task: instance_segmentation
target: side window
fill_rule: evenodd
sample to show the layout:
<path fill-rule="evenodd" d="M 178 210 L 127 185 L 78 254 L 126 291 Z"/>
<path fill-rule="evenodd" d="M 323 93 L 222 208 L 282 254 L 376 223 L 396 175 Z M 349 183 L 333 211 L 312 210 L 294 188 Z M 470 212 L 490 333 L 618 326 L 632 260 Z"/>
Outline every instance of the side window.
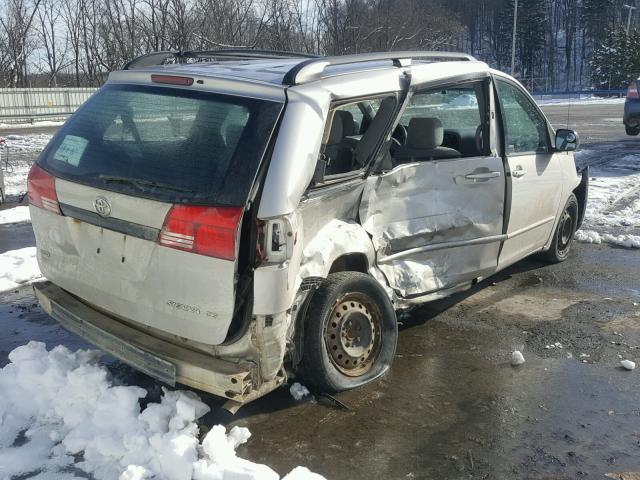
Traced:
<path fill-rule="evenodd" d="M 361 156 L 363 148 L 358 149 L 358 145 L 367 134 L 379 113 L 381 99 L 373 99 L 339 105 L 331 109 L 323 137 L 323 144 L 320 152 L 326 166 L 324 176 L 338 175 L 361 170 L 366 162 Z M 375 132 L 371 131 L 369 137 Z"/>
<path fill-rule="evenodd" d="M 391 153 L 394 164 L 450 158 L 473 157 L 483 155 L 485 150 L 483 138 L 488 132 L 486 121 L 485 83 L 480 81 L 470 83 L 419 91 L 413 95 L 393 135 L 395 140 Z"/>
<path fill-rule="evenodd" d="M 496 84 L 503 111 L 503 119 L 505 135 L 506 154 L 539 153 L 545 153 L 549 151 L 548 134 L 546 122 L 524 92 L 516 86 L 510 83 L 497 79 Z"/>

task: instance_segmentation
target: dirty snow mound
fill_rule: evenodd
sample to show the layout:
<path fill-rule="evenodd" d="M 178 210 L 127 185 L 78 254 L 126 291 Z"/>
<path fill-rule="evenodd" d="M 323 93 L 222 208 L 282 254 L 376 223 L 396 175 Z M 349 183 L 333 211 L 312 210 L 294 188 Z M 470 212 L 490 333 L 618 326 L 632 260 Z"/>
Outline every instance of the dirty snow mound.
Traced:
<path fill-rule="evenodd" d="M 109 382 L 107 369 L 98 363 L 99 352 L 83 350 L 72 352 L 62 345 L 48 351 L 43 343 L 31 342 L 12 351 L 9 355 L 10 363 L 0 370 L 0 472 L 3 478 L 16 477 L 70 479 L 75 477 L 65 472 L 71 467 L 81 470 L 97 480 L 141 480 L 145 479 L 186 480 L 240 479 L 245 480 L 278 480 L 280 476 L 269 467 L 236 457 L 235 449 L 249 439 L 251 433 L 245 428 L 233 427 L 228 434 L 222 425 L 214 426 L 201 443 L 197 442 L 198 428 L 196 420 L 210 410 L 194 392 L 165 391 L 159 403 L 150 403 L 141 412 L 139 402 L 148 392 L 136 386 L 114 386 Z M 321 476 L 313 474 L 303 469 L 295 469 L 287 480 L 323 480 Z"/>
<path fill-rule="evenodd" d="M 10 224 L 24 222 L 29 222 L 30 218 L 29 207 L 25 206 L 18 206 L 16 207 L 0 211 L 0 225 L 5 224 Z"/>
<path fill-rule="evenodd" d="M 25 248 L 8 251 L 0 254 L 0 292 L 10 290 L 24 284 L 41 279 L 42 276 L 37 263 L 36 252 L 36 247 L 27 247 Z"/>

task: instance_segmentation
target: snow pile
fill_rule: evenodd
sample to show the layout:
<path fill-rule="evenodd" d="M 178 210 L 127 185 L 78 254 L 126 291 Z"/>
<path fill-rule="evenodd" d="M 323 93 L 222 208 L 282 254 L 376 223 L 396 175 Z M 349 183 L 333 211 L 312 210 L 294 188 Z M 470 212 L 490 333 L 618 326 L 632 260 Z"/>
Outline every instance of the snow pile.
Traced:
<path fill-rule="evenodd" d="M 587 243 L 608 243 L 627 248 L 640 248 L 640 181 L 640 154 L 616 156 L 611 160 L 591 168 L 588 201 L 583 229 L 577 232 L 575 237 L 577 241 Z M 588 156 L 599 151 L 592 152 L 587 151 L 577 154 Z M 606 159 L 607 152 L 601 152 Z"/>
<path fill-rule="evenodd" d="M 603 234 L 599 234 L 598 232 L 591 230 L 580 230 L 576 232 L 575 239 L 580 242 L 585 243 L 591 243 L 596 244 L 607 243 L 627 248 L 640 248 L 640 235 L 620 234 L 621 235 Z"/>
<path fill-rule="evenodd" d="M 303 385 L 298 382 L 296 382 L 291 385 L 290 389 L 290 393 L 293 398 L 297 401 L 301 400 L 305 397 L 310 395 L 310 393 L 306 386 Z"/>
<path fill-rule="evenodd" d="M 4 210 L 0 210 L 0 225 L 5 224 L 9 224 L 23 222 L 29 222 L 30 220 L 29 207 L 25 206 L 19 206 Z"/>
<path fill-rule="evenodd" d="M 268 467 L 237 457 L 235 449 L 249 439 L 251 433 L 245 428 L 233 427 L 228 434 L 223 426 L 214 426 L 200 444 L 196 420 L 210 410 L 193 392 L 165 391 L 160 403 L 151 403 L 141 412 L 138 401 L 146 395 L 145 389 L 133 386 L 112 386 L 108 379 L 108 370 L 97 363 L 99 352 L 82 350 L 73 353 L 61 345 L 47 352 L 44 343 L 31 342 L 12 351 L 9 355 L 11 363 L 0 370 L 0 470 L 4 479 L 16 476 L 58 479 L 76 477 L 67 473 L 71 467 L 81 470 L 97 480 L 140 480 L 153 478 L 168 480 L 214 480 L 231 479 L 254 480 L 279 480 L 279 475 Z M 320 476 L 298 467 L 287 476 L 285 480 L 323 480 Z"/>
<path fill-rule="evenodd" d="M 27 247 L 25 248 L 8 251 L 0 254 L 0 292 L 13 289 L 23 284 L 40 279 L 42 276 L 37 263 L 36 252 L 36 247 Z"/>

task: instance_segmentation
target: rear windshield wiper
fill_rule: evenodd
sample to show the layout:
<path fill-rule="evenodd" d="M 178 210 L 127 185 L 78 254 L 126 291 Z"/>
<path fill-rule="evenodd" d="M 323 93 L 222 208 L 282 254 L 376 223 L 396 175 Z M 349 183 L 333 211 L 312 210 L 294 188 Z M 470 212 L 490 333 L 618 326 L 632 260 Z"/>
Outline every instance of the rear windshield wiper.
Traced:
<path fill-rule="evenodd" d="M 102 174 L 98 177 L 106 183 L 120 183 L 132 185 L 142 191 L 148 191 L 149 188 L 155 189 L 156 188 L 182 192 L 193 193 L 193 190 L 168 184 L 142 179 L 120 176 L 106 175 Z"/>

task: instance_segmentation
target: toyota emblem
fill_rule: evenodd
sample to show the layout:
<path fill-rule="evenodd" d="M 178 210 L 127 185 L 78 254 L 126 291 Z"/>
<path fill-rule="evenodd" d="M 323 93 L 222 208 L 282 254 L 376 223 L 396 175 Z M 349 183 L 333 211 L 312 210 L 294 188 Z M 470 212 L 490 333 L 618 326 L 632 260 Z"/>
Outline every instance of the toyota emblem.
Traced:
<path fill-rule="evenodd" d="M 98 214 L 104 217 L 108 217 L 111 213 L 111 206 L 107 199 L 101 196 L 95 199 L 94 204 L 94 208 Z"/>

